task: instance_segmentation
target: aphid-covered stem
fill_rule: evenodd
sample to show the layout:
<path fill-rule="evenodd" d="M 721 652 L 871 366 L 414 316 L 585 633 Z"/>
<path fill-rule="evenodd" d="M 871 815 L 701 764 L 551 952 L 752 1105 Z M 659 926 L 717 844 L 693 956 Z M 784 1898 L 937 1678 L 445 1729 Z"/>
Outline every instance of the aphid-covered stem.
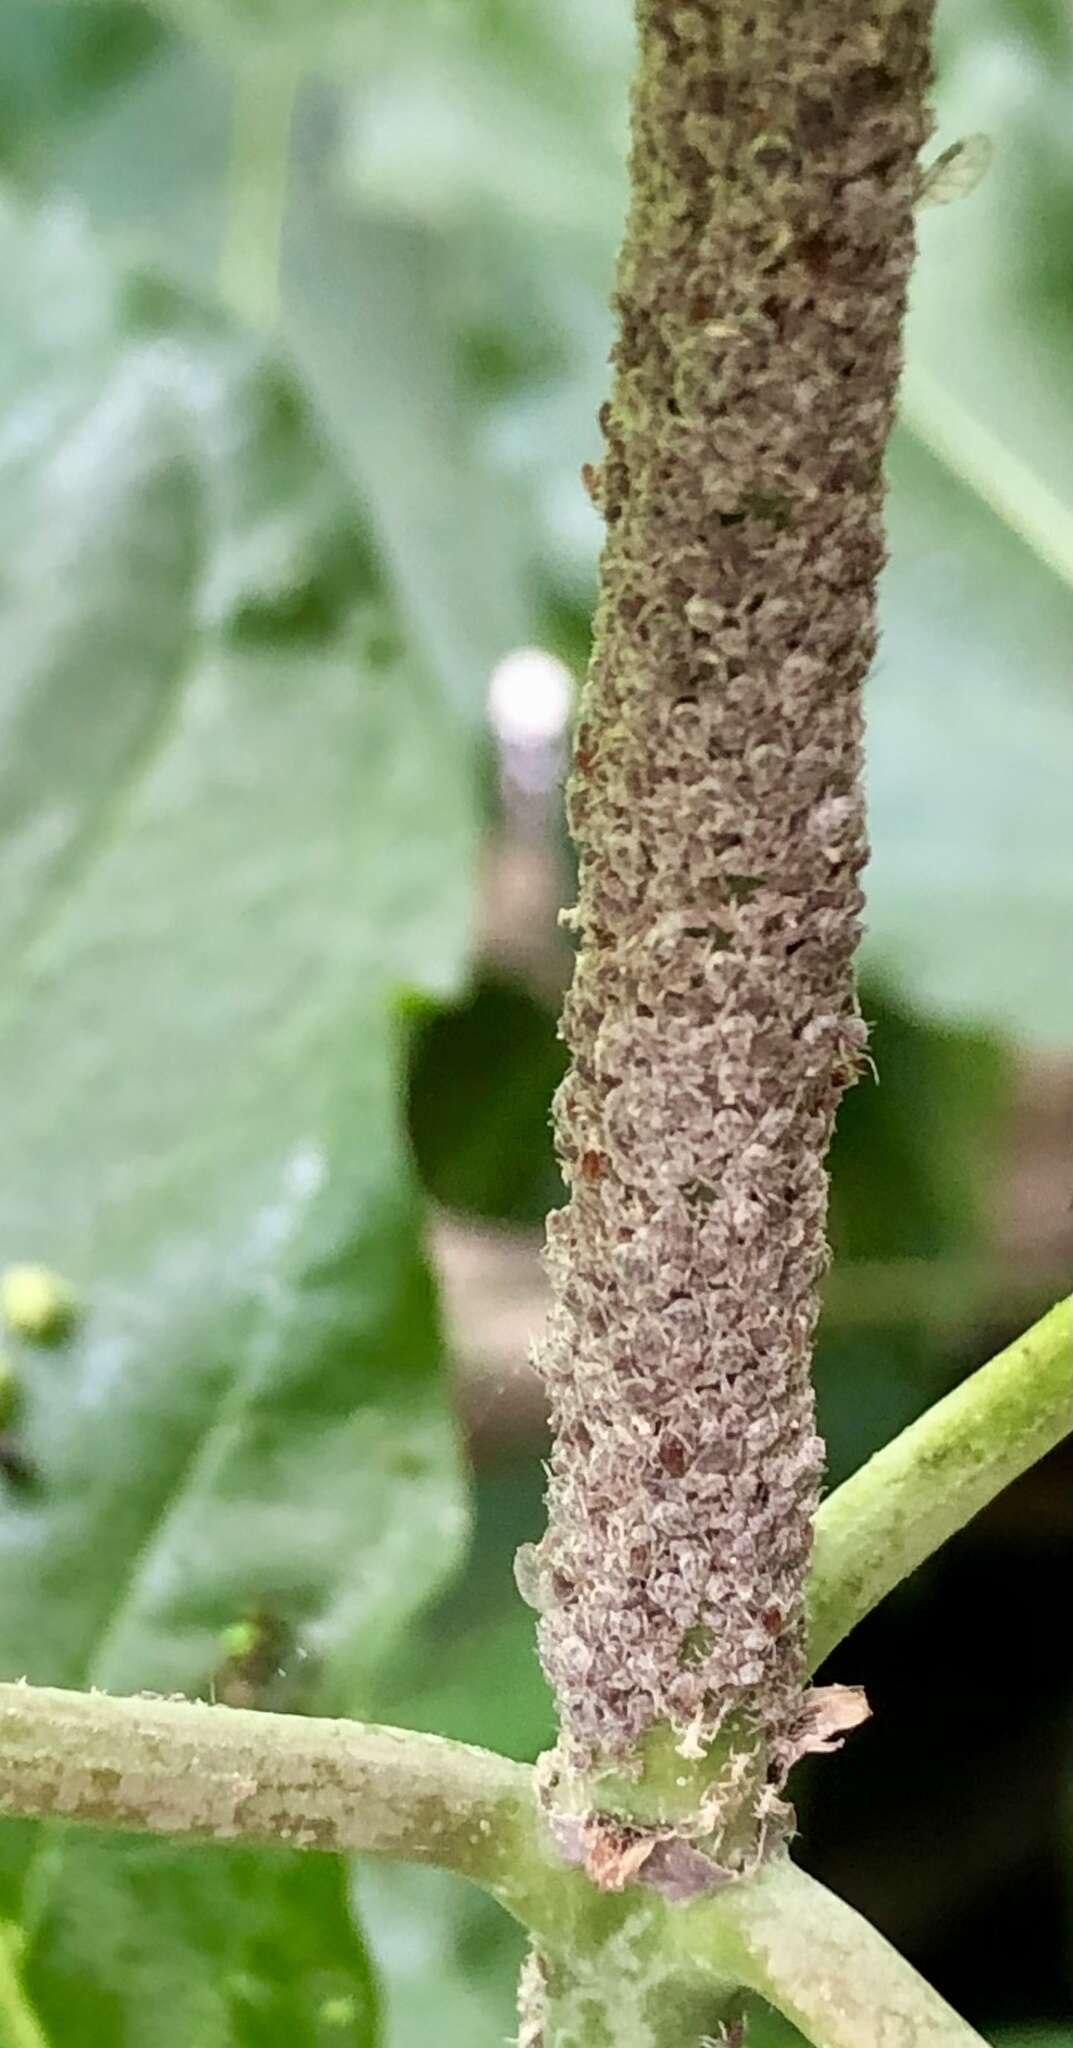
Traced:
<path fill-rule="evenodd" d="M 556 1101 L 556 1133 L 570 1200 L 549 1222 L 548 1262 L 556 1300 L 543 1360 L 554 1426 L 546 1537 L 521 1568 L 540 1611 L 540 1650 L 562 1716 L 557 1801 L 629 1812 L 651 1827 L 644 1794 L 599 1797 L 610 1770 L 627 1789 L 644 1757 L 696 1808 L 707 1755 L 707 1835 L 739 1869 L 758 1853 L 790 1761 L 835 1726 L 804 1704 L 803 1590 L 822 1456 L 814 1427 L 810 1358 L 825 1251 L 826 1153 L 837 1103 L 865 1053 L 853 977 L 866 846 L 861 777 L 861 685 L 875 648 L 875 583 L 884 556 L 882 460 L 895 402 L 929 68 L 930 0 L 640 0 L 630 214 L 618 280 L 614 394 L 602 414 L 606 453 L 591 485 L 607 521 L 595 650 L 577 729 L 568 811 L 580 858 L 576 969 L 563 1020 L 573 1064 Z"/>

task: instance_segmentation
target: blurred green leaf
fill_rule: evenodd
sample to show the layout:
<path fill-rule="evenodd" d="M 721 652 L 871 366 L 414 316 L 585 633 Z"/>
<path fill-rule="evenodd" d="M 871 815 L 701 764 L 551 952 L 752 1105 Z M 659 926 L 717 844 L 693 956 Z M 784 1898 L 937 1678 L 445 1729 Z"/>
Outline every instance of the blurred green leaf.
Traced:
<path fill-rule="evenodd" d="M 449 229 L 472 213 L 506 216 L 512 223 L 600 232 L 623 202 L 623 121 L 612 119 L 610 101 L 591 109 L 567 67 L 554 67 L 554 50 L 532 48 L 533 37 L 517 38 L 521 48 L 462 38 L 444 24 L 440 36 L 427 35 L 383 67 L 355 107 L 343 156 L 343 171 L 372 207 Z M 397 177 L 400 160 L 406 161 L 404 179 Z"/>
<path fill-rule="evenodd" d="M 500 2048 L 513 2037 L 516 2021 L 515 1989 L 526 1942 L 523 1931 L 485 1896 L 444 1873 L 383 1864 L 363 1867 L 356 1875 L 356 1890 L 363 1921 L 376 1952 L 381 1993 L 382 2048 Z"/>
<path fill-rule="evenodd" d="M 23 1395 L 20 1443 L 31 1477 L 0 1502 L 0 1657 L 6 1670 L 117 1690 L 226 1690 L 230 1623 L 263 1616 L 283 1672 L 281 1704 L 359 1707 L 384 1654 L 457 1558 L 464 1522 L 455 1442 L 438 1375 L 440 1344 L 397 1100 L 400 985 L 447 993 L 458 975 L 467 925 L 473 835 L 471 744 L 444 694 L 409 652 L 344 488 L 281 375 L 164 291 L 122 296 L 95 273 L 91 257 L 65 262 L 69 288 L 60 301 L 56 243 L 5 222 L 5 253 L 26 284 L 11 323 L 4 502 L 4 865 L 16 880 L 6 923 L 0 1093 L 5 1136 L 0 1245 L 7 1260 L 39 1261 L 63 1275 L 77 1312 L 68 1341 L 48 1351 L 11 1343 Z M 62 1990 L 69 1969 L 86 1978 L 102 2038 L 180 2048 L 201 2037 L 187 2021 L 222 1996 L 219 1956 L 198 1935 L 178 1951 L 154 1923 L 153 1967 L 187 1979 L 187 2001 L 148 1997 L 128 1962 L 148 1887 L 183 1921 L 187 1853 L 96 1843 L 88 1836 L 11 1830 L 3 1840 L 10 1886 L 31 1849 L 28 1972 L 58 2045 L 93 2039 Z M 237 1971 L 256 1977 L 259 1915 L 271 1925 L 277 1879 L 259 1859 L 208 1858 Z M 341 1911 L 325 1924 L 314 1977 L 336 1970 L 364 1985 L 363 1966 Z M 277 2021 L 213 2019 L 206 2040 L 292 2040 L 285 2003 Z M 109 1938 L 82 1947 L 79 1916 L 106 1895 Z M 278 1903 L 316 1886 L 267 1856 L 278 1876 Z M 48 350 L 33 370 L 35 321 L 48 318 Z"/>
<path fill-rule="evenodd" d="M 133 74 L 122 93 L 86 103 L 56 139 L 37 180 L 38 189 L 87 215 L 95 230 L 125 262 L 144 262 L 198 292 L 214 292 L 219 275 L 226 217 L 225 196 L 231 164 L 235 79 L 203 50 L 172 37 Z"/>
<path fill-rule="evenodd" d="M 986 1191 L 992 1186 L 1000 1120 L 1009 1100 L 1010 1062 L 1002 1043 L 982 1032 L 931 1025 L 867 981 L 861 991 L 861 1010 L 869 1025 L 872 1071 L 866 1071 L 841 1105 L 831 1156 L 830 1238 L 839 1262 L 915 1259 L 937 1261 L 979 1249 L 984 1235 Z"/>
<path fill-rule="evenodd" d="M 284 0 L 149 0 L 149 8 L 162 22 L 203 41 L 209 50 L 235 64 L 263 62 L 267 54 L 274 62 L 291 64 L 330 59 L 359 44 L 361 35 L 349 0 Z M 96 0 L 97 5 L 110 5 L 112 0 Z M 409 0 L 409 5 L 424 4 L 424 0 Z"/>
<path fill-rule="evenodd" d="M 983 440 L 991 475 L 979 479 L 1016 525 L 1021 509 L 1045 530 L 1049 506 L 1055 544 L 1073 531 L 1068 451 L 1071 416 L 1067 357 L 1073 296 L 1066 256 L 1073 224 L 1073 151 L 1068 120 L 1069 21 L 1047 16 L 1046 8 L 1016 8 L 1007 0 L 945 0 L 938 17 L 937 149 L 972 131 L 984 131 L 993 143 L 993 162 L 976 191 L 956 204 L 920 214 L 920 255 L 912 285 L 903 416 L 926 443 L 935 424 L 943 436 L 943 452 L 956 471 L 974 463 L 974 441 Z"/>
<path fill-rule="evenodd" d="M 426 230 L 357 214 L 343 205 L 333 187 L 323 130 L 332 131 L 333 109 L 311 100 L 297 124 L 292 195 L 284 241 L 282 293 L 284 335 L 334 447 L 371 509 L 378 539 L 413 631 L 469 719 L 482 721 L 489 675 L 495 660 L 530 637 L 532 606 L 524 565 L 521 520 L 481 458 L 453 362 L 448 316 L 449 254 Z"/>
<path fill-rule="evenodd" d="M 1022 543 L 1011 539 L 995 515 L 930 456 L 902 438 L 891 451 L 891 560 L 883 588 L 884 638 L 867 698 L 870 811 L 874 853 L 866 878 L 868 899 L 865 962 L 927 1013 L 1004 1029 L 1041 1045 L 1065 1044 L 1069 1008 L 1069 874 L 1065 846 L 1068 800 L 1064 770 L 1073 730 L 1066 672 L 1070 627 L 1070 594 Z"/>
<path fill-rule="evenodd" d="M 384 570 L 394 583 L 411 634 L 470 722 L 481 721 L 490 668 L 504 653 L 533 637 L 534 596 L 527 562 L 524 505 L 494 472 L 479 439 L 478 418 L 461 374 L 453 251 L 422 225 L 348 205 L 335 165 L 339 108 L 334 95 L 314 81 L 298 96 L 282 240 L 281 348 L 286 352 L 322 429 L 371 519 Z M 203 291 L 219 283 L 226 297 L 228 244 L 222 226 L 233 203 L 235 81 L 203 52 L 178 46 L 145 66 L 133 88 L 84 121 L 53 171 L 53 190 L 77 194 L 99 231 L 129 256 L 145 260 Z"/>
<path fill-rule="evenodd" d="M 41 5 L 41 0 L 5 0 L 0 32 L 0 169 L 8 176 L 32 178 L 39 171 L 59 135 L 90 106 L 127 87 L 141 64 L 162 40 L 161 31 L 145 8 L 111 0 L 92 6 Z"/>
<path fill-rule="evenodd" d="M 287 2048 L 376 2048 L 378 1999 L 348 1895 L 346 1866 L 340 1859 L 283 1851 L 270 1853 L 143 1841 L 122 1844 L 90 1833 L 73 1844 L 76 1879 L 50 1888 L 48 1859 L 38 1880 L 48 1899 L 34 1925 L 26 1981 L 49 2041 L 89 2048 Z M 61 1837 L 50 1853 L 52 1860 L 72 1851 Z"/>
<path fill-rule="evenodd" d="M 750 2048 L 805 2048 L 805 2039 L 791 2022 L 770 2008 L 759 1999 L 750 2000 L 747 2036 Z"/>
<path fill-rule="evenodd" d="M 1042 2025 L 1036 2026 L 1020 2027 L 996 2031 L 989 2036 L 996 2048 L 1068 2048 L 1069 2030 L 1067 2025 Z"/>
<path fill-rule="evenodd" d="M 555 1740 L 555 1721 L 551 1696 L 537 1657 L 534 1614 L 518 1597 L 512 1569 L 518 1545 L 540 1536 L 544 1521 L 544 1472 L 537 1458 L 523 1455 L 511 1457 L 476 1479 L 474 1537 L 467 1569 L 462 1578 L 416 1620 L 405 1647 L 382 1676 L 373 1697 L 376 1718 L 398 1725 L 418 1727 L 491 1749 L 522 1761 L 532 1761 Z"/>
<path fill-rule="evenodd" d="M 417 1162 L 423 1184 L 436 1201 L 449 1209 L 505 1222 L 538 1224 L 563 1197 L 552 1145 L 549 1104 L 566 1066 L 554 1016 L 525 991 L 502 980 L 483 978 L 465 1002 L 431 1015 L 417 1029 L 412 1046 L 409 1093 L 410 1121 Z"/>

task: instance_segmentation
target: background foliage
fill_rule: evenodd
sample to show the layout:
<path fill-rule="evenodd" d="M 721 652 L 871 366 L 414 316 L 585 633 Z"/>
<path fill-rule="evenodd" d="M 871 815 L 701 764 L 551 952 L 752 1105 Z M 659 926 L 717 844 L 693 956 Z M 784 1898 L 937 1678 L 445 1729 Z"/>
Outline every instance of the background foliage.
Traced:
<path fill-rule="evenodd" d="M 74 1325 L 54 1347 L 6 1338 L 17 1402 L 0 1500 L 0 1670 L 54 1683 L 206 1693 L 290 1709 L 371 1712 L 535 1755 L 551 1722 L 509 1556 L 539 1525 L 541 1427 L 522 1374 L 540 1215 L 557 1197 L 545 1110 L 557 1074 L 555 906 L 572 886 L 556 805 L 513 794 L 484 711 L 493 664 L 529 644 L 583 668 L 599 534 L 576 471 L 594 453 L 623 175 L 630 38 L 626 0 L 167 1 L 8 0 L 0 20 L 0 621 L 2 1262 L 45 1261 L 75 1289 Z M 1057 0 L 944 0 L 937 147 L 981 127 L 995 140 L 995 165 L 975 195 L 922 217 L 902 421 L 893 451 L 883 644 L 869 695 L 873 859 L 864 988 L 880 1082 L 849 1099 L 835 1149 L 833 1278 L 818 1377 L 835 1480 L 1049 1299 L 1064 1241 L 1050 1130 L 1066 1089 L 1068 886 L 1064 856 L 1068 612 L 1069 24 Z M 874 1724 L 799 1791 L 805 1860 L 871 1914 L 981 2027 L 1021 2048 L 1068 2014 L 1056 1785 L 1067 1778 L 1066 1677 L 1054 1623 L 1070 1521 L 1058 1464 L 1020 1486 L 843 1650 L 835 1673 L 868 1683 Z M 508 2031 L 518 1937 L 491 1907 L 436 1875 L 8 1827 L 0 1838 L 0 2032 L 33 2022 L 47 2048 L 269 2048 L 288 2043 L 488 2048 Z M 434 1239 L 450 1319 L 446 1344 L 428 1256 L 428 1198 L 449 1218 Z"/>

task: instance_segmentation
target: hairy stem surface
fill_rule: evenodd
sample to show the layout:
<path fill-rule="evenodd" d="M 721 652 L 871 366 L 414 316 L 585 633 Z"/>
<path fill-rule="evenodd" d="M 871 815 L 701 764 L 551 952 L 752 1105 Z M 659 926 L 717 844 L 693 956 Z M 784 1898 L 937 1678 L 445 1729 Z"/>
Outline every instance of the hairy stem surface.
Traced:
<path fill-rule="evenodd" d="M 953 2048 L 984 2048 L 980 2038 L 861 1915 L 798 1869 L 783 1855 L 715 1901 L 686 1908 L 672 1924 L 672 1938 L 698 1961 L 749 1986 L 799 2027 L 818 2048 Z"/>
<path fill-rule="evenodd" d="M 1070 1300 L 1065 1300 L 881 1450 L 823 1504 L 816 1521 L 812 1570 L 808 1588 L 810 1666 L 815 1669 L 854 1625 L 1011 1482 L 1061 1441 L 1073 1425 L 1073 1323 Z"/>
<path fill-rule="evenodd" d="M 651 1731 L 669 1726 L 710 1809 L 711 1837 L 740 1868 L 768 1835 L 778 1787 L 800 1747 L 805 1657 L 804 1589 L 821 1464 L 809 1374 L 825 1248 L 826 1153 L 837 1103 L 864 1056 L 853 978 L 864 859 L 860 687 L 875 648 L 875 581 L 884 556 L 882 458 L 894 411 L 928 77 L 930 0 L 638 0 L 639 66 L 634 105 L 631 209 L 618 277 L 614 393 L 601 415 L 606 453 L 588 482 L 607 523 L 593 663 L 584 691 L 569 790 L 569 820 L 579 850 L 578 955 L 563 1025 L 573 1064 L 556 1101 L 556 1135 L 570 1201 L 548 1224 L 554 1306 L 543 1356 L 554 1429 L 546 1538 L 521 1566 L 561 1719 L 562 1784 L 642 1761 Z M 752 1813 L 751 1842 L 730 1848 L 704 1758 L 728 1728 L 726 1797 Z"/>
<path fill-rule="evenodd" d="M 241 1840 L 327 1850 L 378 1853 L 455 1870 L 500 1895 L 521 1884 L 539 1858 L 530 1769 L 478 1749 L 409 1731 L 145 1697 L 122 1698 L 0 1683 L 0 1813 L 90 1821 L 111 1827 L 227 1842 Z"/>

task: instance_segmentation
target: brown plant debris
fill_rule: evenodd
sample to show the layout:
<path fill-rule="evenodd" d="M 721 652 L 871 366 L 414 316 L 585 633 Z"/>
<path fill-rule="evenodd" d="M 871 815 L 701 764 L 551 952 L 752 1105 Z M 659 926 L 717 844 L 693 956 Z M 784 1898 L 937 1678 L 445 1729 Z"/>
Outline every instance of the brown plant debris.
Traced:
<path fill-rule="evenodd" d="M 786 1752 L 787 1768 L 804 1755 L 831 1753 L 842 1747 L 847 1734 L 870 1718 L 871 1709 L 863 1689 L 839 1685 L 809 1689 L 801 1700 L 797 1719 L 790 1729 Z"/>
<path fill-rule="evenodd" d="M 570 1200 L 549 1222 L 547 1258 L 555 1299 L 542 1359 L 554 1425 L 546 1537 L 524 1573 L 538 1595 L 540 1651 L 562 1713 L 564 1759 L 583 1768 L 632 1753 L 646 1728 L 667 1720 L 695 1755 L 732 1712 L 766 1739 L 776 1766 L 791 1753 L 803 1681 L 802 1592 L 823 1453 L 814 1428 L 810 1357 L 825 1251 L 826 1153 L 837 1103 L 865 1055 L 853 980 L 866 843 L 861 786 L 861 684 L 875 649 L 875 581 L 884 557 L 881 465 L 895 401 L 928 68 L 930 0 L 641 0 L 630 219 L 618 277 L 614 394 L 602 415 L 606 453 L 591 484 L 608 522 L 594 658 L 581 705 L 568 809 L 580 857 L 576 969 L 562 1024 L 574 1062 L 556 1100 L 556 1133 Z"/>
<path fill-rule="evenodd" d="M 619 1892 L 636 1879 L 656 1847 L 656 1837 L 637 1829 L 610 1821 L 606 1817 L 593 1814 L 583 1823 L 582 1834 L 586 1852 L 584 1866 L 591 1881 L 599 1890 Z"/>

